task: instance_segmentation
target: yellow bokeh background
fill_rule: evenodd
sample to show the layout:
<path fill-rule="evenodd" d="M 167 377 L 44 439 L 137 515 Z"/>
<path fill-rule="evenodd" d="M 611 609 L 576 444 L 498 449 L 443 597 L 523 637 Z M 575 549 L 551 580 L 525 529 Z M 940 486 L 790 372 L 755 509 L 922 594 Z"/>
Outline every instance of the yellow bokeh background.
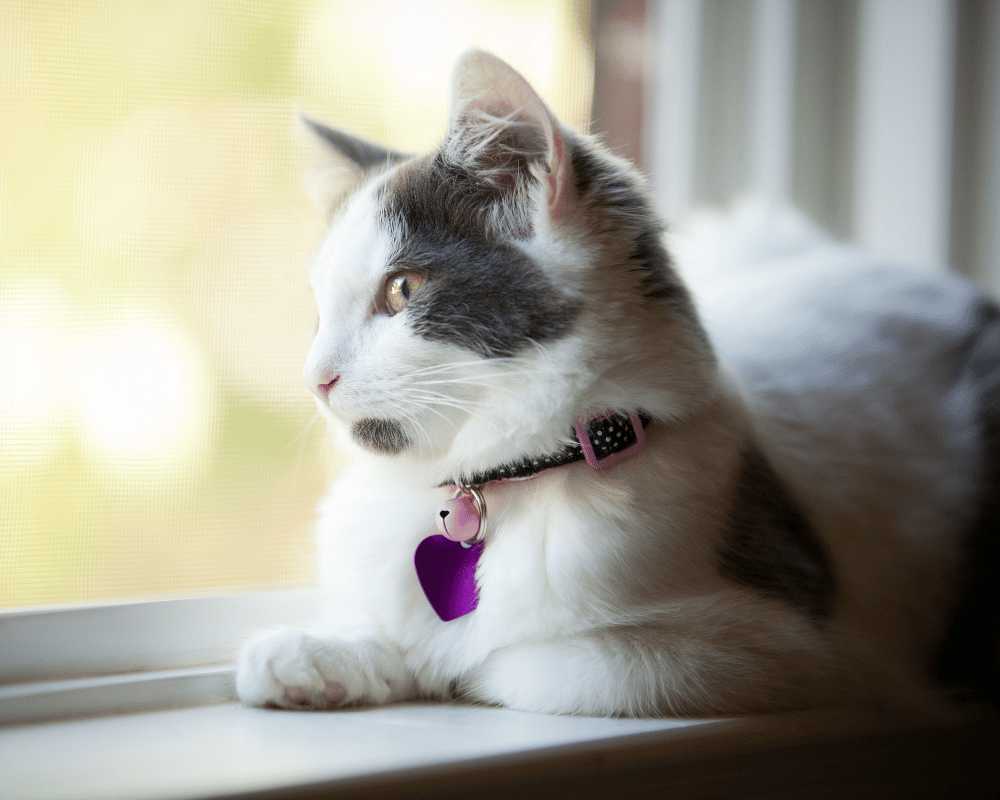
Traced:
<path fill-rule="evenodd" d="M 299 376 L 315 321 L 304 270 L 323 228 L 299 186 L 303 162 L 292 127 L 296 109 L 406 152 L 432 148 L 444 130 L 448 77 L 456 55 L 471 45 L 484 46 L 518 66 L 566 122 L 587 126 L 593 69 L 585 3 L 547 0 L 445 2 L 280 0 L 8 0 L 0 5 L 0 607 L 200 594 L 310 582 L 311 518 L 330 468 L 322 456 L 322 430 Z"/>

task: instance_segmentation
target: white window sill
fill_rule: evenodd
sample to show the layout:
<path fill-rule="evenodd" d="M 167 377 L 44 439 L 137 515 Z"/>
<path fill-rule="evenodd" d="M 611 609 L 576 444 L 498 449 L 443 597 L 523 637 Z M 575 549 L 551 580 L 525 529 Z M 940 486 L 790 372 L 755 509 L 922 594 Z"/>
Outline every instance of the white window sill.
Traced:
<path fill-rule="evenodd" d="M 818 711 L 713 721 L 598 719 L 535 715 L 485 707 L 419 704 L 331 713 L 294 713 L 248 709 L 233 703 L 232 661 L 242 640 L 255 629 L 308 619 L 316 599 L 309 590 L 80 608 L 27 610 L 0 614 L 0 796 L 3 800 L 85 798 L 116 800 L 346 797 L 516 798 L 603 797 L 686 797 L 945 798 L 1000 796 L 1000 728 L 995 714 L 974 716 L 953 725 L 843 711 Z"/>
<path fill-rule="evenodd" d="M 154 798 L 272 798 L 405 797 L 467 798 L 647 797 L 692 798 L 725 797 L 892 798 L 997 796 L 1000 786 L 996 768 L 997 726 L 995 716 L 946 726 L 839 711 L 818 711 L 713 721 L 595 719 L 547 716 L 482 707 L 420 704 L 331 713 L 263 711 L 225 704 L 0 728 L 0 772 L 5 800 L 48 799 L 150 800 Z"/>
<path fill-rule="evenodd" d="M 232 664 L 243 641 L 256 630 L 308 620 L 317 605 L 316 592 L 306 589 L 203 598 L 117 603 L 91 606 L 29 609 L 0 612 L 0 725 L 123 712 L 218 703 L 234 699 Z"/>
<path fill-rule="evenodd" d="M 14 724 L 160 709 L 182 706 L 206 705 L 234 700 L 234 669 L 228 665 L 211 667 L 183 668 L 117 675 L 26 683 L 0 687 L 0 724 Z"/>

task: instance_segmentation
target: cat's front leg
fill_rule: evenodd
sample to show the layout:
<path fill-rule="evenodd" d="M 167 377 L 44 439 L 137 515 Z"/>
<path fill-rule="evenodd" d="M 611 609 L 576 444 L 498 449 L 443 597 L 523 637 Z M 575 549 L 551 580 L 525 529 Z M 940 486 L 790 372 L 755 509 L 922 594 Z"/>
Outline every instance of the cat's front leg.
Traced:
<path fill-rule="evenodd" d="M 370 640 L 354 641 L 316 636 L 299 630 L 287 629 L 261 634 L 245 646 L 238 662 L 236 685 L 238 697 L 247 705 L 299 709 L 329 709 L 349 705 L 381 704 L 409 699 L 415 695 L 415 681 L 397 648 L 389 644 Z"/>
<path fill-rule="evenodd" d="M 817 640 L 800 626 L 793 624 L 757 630 L 720 630 L 717 636 L 693 636 L 658 626 L 625 626 L 599 629 L 573 637 L 511 646 L 495 651 L 482 665 L 470 672 L 456 688 L 461 695 L 473 700 L 533 712 L 606 716 L 715 715 L 721 713 L 741 713 L 823 704 L 831 688 L 808 677 L 825 674 L 823 649 Z"/>

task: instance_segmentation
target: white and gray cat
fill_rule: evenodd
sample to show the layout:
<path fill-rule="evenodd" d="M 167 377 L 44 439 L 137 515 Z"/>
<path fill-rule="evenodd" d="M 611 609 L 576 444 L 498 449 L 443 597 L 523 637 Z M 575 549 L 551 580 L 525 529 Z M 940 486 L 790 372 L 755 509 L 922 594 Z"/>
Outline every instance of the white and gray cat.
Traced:
<path fill-rule="evenodd" d="M 532 711 L 595 715 L 721 714 L 833 704 L 935 705 L 942 693 L 932 676 L 971 570 L 964 554 L 973 540 L 995 549 L 998 423 L 1000 419 L 1000 312 L 958 278 L 875 264 L 790 218 L 758 215 L 703 221 L 667 255 L 660 223 L 637 172 L 590 139 L 561 125 L 518 72 L 486 52 L 470 51 L 455 66 L 448 134 L 438 151 L 412 159 L 311 122 L 333 159 L 357 177 L 357 190 L 341 203 L 310 272 L 321 318 L 304 377 L 352 456 L 319 508 L 317 557 L 328 604 L 316 629 L 267 632 L 246 645 L 238 666 L 237 693 L 249 705 L 320 709 L 422 698 L 460 698 Z"/>

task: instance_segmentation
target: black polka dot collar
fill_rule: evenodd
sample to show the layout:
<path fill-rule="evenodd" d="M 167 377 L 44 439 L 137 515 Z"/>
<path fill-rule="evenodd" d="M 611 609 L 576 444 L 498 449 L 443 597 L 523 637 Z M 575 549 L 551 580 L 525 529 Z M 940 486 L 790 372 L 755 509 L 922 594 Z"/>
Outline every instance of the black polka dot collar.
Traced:
<path fill-rule="evenodd" d="M 476 569 L 484 547 L 489 518 L 486 501 L 479 487 L 487 483 L 529 478 L 545 470 L 585 460 L 593 469 L 605 469 L 639 453 L 645 445 L 645 428 L 651 421 L 651 416 L 637 412 L 607 412 L 579 421 L 574 427 L 573 442 L 554 454 L 536 459 L 525 459 L 456 481 L 454 497 L 444 501 L 437 511 L 435 523 L 439 533 L 424 538 L 415 550 L 414 561 L 417 578 L 432 608 L 441 620 L 446 622 L 473 612 L 479 604 L 479 589 L 476 578 Z"/>
<path fill-rule="evenodd" d="M 476 486 L 497 481 L 522 479 L 532 477 L 545 470 L 585 460 L 593 469 L 606 469 L 639 453 L 645 445 L 645 428 L 653 419 L 642 411 L 602 413 L 577 422 L 573 430 L 573 442 L 554 454 L 534 459 L 524 459 L 470 476 L 452 485 Z"/>

